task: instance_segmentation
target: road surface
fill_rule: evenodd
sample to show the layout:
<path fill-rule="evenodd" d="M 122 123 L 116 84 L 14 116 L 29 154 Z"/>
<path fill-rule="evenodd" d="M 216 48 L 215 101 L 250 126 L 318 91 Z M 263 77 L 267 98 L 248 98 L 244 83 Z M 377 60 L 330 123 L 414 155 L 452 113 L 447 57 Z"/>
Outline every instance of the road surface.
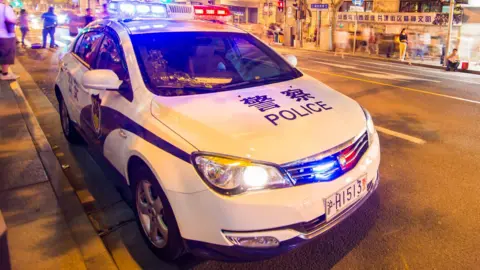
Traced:
<path fill-rule="evenodd" d="M 378 190 L 361 209 L 337 227 L 310 243 L 288 254 L 262 262 L 234 264 L 199 260 L 189 257 L 176 264 L 162 262 L 153 255 L 142 241 L 131 211 L 120 195 L 129 192 L 117 182 L 118 176 L 96 153 L 84 146 L 69 146 L 62 136 L 60 126 L 46 130 L 51 144 L 59 146 L 59 161 L 71 165 L 67 173 L 72 185 L 80 190 L 88 190 L 92 195 L 93 203 L 86 208 L 92 220 L 100 220 L 99 231 L 121 269 L 143 268 L 148 269 L 326 269 L 474 269 L 478 267 L 480 255 L 480 204 L 477 196 L 480 192 L 478 179 L 480 168 L 480 76 L 461 73 L 449 73 L 439 70 L 350 57 L 344 59 L 325 53 L 283 49 L 278 49 L 280 53 L 297 55 L 299 69 L 357 101 L 371 112 L 379 133 L 382 147 L 381 180 Z M 65 29 L 59 29 L 56 35 L 60 49 L 20 50 L 18 59 L 27 71 L 20 79 L 30 75 L 52 104 L 57 107 L 53 91 L 59 51 L 72 40 Z M 39 31 L 32 31 L 27 38 L 30 43 L 39 42 Z M 329 132 L 327 127 L 312 127 L 312 132 Z"/>

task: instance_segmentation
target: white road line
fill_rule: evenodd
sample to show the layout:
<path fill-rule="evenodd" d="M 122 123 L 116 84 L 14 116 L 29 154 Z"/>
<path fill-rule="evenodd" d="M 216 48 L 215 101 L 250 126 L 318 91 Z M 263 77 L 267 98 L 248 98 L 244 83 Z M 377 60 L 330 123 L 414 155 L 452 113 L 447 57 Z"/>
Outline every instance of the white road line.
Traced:
<path fill-rule="evenodd" d="M 416 75 L 419 75 L 443 79 L 445 80 L 480 85 L 480 81 L 464 80 L 467 79 L 471 79 L 477 75 L 470 74 L 466 73 L 455 73 L 455 76 L 453 76 L 446 72 L 447 71 L 431 69 L 419 66 L 407 66 L 397 63 L 380 62 L 374 59 L 368 60 L 349 58 L 349 60 L 353 60 L 349 64 L 353 65 L 357 65 L 361 66 L 361 64 L 357 62 L 372 64 L 377 66 L 390 67 L 396 68 L 396 72 L 404 73 L 408 73 Z M 300 56 L 310 60 L 314 59 L 317 60 L 326 60 L 323 58 L 319 58 L 304 56 Z M 381 69 L 381 67 L 377 67 L 371 66 L 368 67 L 362 66 L 362 68 L 367 69 Z M 340 59 L 337 60 L 336 63 L 340 63 Z M 411 70 L 415 70 L 416 68 L 417 72 L 412 72 Z M 405 69 L 409 70 L 411 71 L 406 71 Z M 431 74 L 425 74 L 429 72 Z M 460 76 L 463 79 L 459 79 Z"/>
<path fill-rule="evenodd" d="M 441 81 L 422 78 L 399 74 L 395 74 L 389 73 L 384 72 L 385 68 L 381 71 L 371 67 L 365 68 L 364 66 L 358 67 L 360 66 L 351 66 L 347 65 L 335 64 L 329 62 L 310 60 L 311 61 L 318 63 L 332 66 L 347 69 L 361 69 L 365 71 L 383 74 L 387 76 L 377 76 L 376 74 L 360 73 L 356 73 L 356 74 L 368 77 L 374 77 L 381 79 L 408 80 L 417 80 L 428 81 L 438 83 L 442 82 Z M 413 72 L 399 71 L 397 72 L 419 75 L 419 72 Z M 421 74 L 421 76 L 431 77 L 438 78 L 438 76 Z M 358 65 L 360 64 L 352 63 L 354 65 Z"/>
<path fill-rule="evenodd" d="M 369 83 L 375 84 L 392 87 L 408 91 L 416 92 L 426 94 L 457 100 L 476 104 L 480 104 L 480 101 L 467 99 L 443 94 L 436 93 L 418 89 L 407 87 L 399 86 L 394 84 L 390 84 L 376 81 L 364 79 L 356 77 L 348 76 L 340 74 L 337 74 L 333 72 L 329 72 L 321 71 L 314 69 L 307 68 L 298 66 L 299 69 L 334 76 L 361 81 Z"/>
<path fill-rule="evenodd" d="M 61 36 L 61 38 L 65 40 L 72 41 L 74 40 L 74 37 L 68 36 Z"/>
<path fill-rule="evenodd" d="M 414 80 L 419 81 L 427 81 L 436 83 L 440 83 L 442 81 L 426 79 L 416 77 L 412 77 L 407 75 L 394 74 L 390 73 L 376 71 L 362 72 L 355 72 L 351 71 L 351 73 L 357 74 L 362 76 L 380 79 L 393 80 L 406 81 L 404 80 L 410 81 Z"/>
<path fill-rule="evenodd" d="M 376 130 L 379 132 L 389 135 L 399 138 L 409 141 L 413 143 L 419 144 L 421 145 L 426 143 L 426 141 L 422 139 L 418 138 L 408 135 L 398 132 L 388 129 L 379 126 L 375 126 Z"/>
<path fill-rule="evenodd" d="M 66 44 L 60 41 L 59 42 L 57 38 L 55 41 L 55 44 L 59 46 L 59 47 L 63 47 L 67 46 Z M 39 39 L 42 40 L 43 40 L 43 37 L 42 36 L 38 36 Z M 51 39 L 47 39 L 48 42 L 45 42 L 49 44 L 50 40 Z"/>

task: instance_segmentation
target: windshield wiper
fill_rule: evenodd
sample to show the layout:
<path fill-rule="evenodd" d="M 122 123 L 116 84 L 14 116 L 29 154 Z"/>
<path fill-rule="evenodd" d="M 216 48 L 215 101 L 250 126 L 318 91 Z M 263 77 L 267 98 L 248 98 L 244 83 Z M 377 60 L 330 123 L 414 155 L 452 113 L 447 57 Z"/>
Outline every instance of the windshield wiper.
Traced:
<path fill-rule="evenodd" d="M 293 76 L 280 75 L 278 76 L 270 77 L 254 80 L 245 81 L 231 84 L 224 85 L 219 87 L 221 89 L 227 89 L 250 84 L 255 84 L 265 82 L 278 81 L 292 79 L 295 77 Z"/>

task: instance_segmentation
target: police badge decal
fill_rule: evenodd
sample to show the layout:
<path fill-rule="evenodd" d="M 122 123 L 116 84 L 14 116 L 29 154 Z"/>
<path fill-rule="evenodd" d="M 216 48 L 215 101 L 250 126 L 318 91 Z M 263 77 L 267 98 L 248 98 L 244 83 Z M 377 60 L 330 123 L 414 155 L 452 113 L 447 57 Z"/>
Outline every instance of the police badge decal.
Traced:
<path fill-rule="evenodd" d="M 99 94 L 95 95 L 91 95 L 92 106 L 91 107 L 92 123 L 94 131 L 97 135 L 99 138 L 101 135 L 101 100 L 99 96 Z"/>

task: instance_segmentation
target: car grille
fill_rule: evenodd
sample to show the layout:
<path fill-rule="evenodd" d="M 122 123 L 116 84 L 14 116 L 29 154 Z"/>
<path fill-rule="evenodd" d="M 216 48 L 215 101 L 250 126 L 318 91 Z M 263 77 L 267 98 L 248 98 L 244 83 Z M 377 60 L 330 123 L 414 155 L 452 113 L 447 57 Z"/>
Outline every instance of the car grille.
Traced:
<path fill-rule="evenodd" d="M 353 139 L 330 150 L 312 157 L 284 165 L 282 167 L 288 174 L 293 181 L 295 185 L 300 185 L 317 182 L 324 182 L 331 181 L 339 177 L 354 168 L 368 148 L 368 136 L 366 132 L 356 139 Z"/>

